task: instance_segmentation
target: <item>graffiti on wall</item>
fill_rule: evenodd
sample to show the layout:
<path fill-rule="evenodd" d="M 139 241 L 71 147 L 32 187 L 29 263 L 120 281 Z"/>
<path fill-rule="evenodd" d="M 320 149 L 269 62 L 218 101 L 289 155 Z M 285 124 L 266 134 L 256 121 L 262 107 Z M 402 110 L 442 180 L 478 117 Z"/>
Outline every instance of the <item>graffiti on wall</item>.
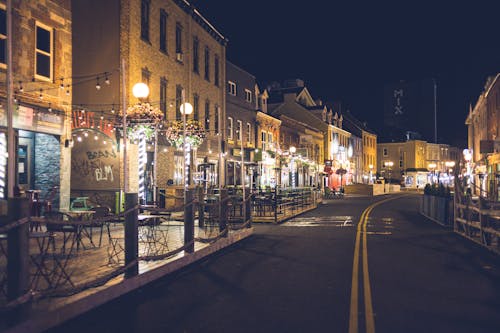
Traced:
<path fill-rule="evenodd" d="M 85 137 L 82 134 L 81 141 L 76 141 L 72 150 L 71 177 L 71 186 L 73 190 L 118 190 L 120 187 L 119 176 L 120 172 L 119 155 L 116 150 L 116 145 L 110 142 L 109 138 L 101 133 L 96 132 L 95 134 Z"/>

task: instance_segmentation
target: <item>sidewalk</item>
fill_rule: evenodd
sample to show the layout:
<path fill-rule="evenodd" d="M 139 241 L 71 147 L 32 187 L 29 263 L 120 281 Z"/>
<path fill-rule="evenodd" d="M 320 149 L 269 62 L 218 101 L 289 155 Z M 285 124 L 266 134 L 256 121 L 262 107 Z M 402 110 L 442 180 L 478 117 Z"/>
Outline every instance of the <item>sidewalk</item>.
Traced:
<path fill-rule="evenodd" d="M 123 274 L 118 275 L 100 286 L 86 289 L 71 296 L 46 298 L 33 301 L 28 318 L 15 326 L 9 328 L 4 332 L 41 332 L 62 323 L 127 293 L 142 287 L 151 282 L 198 261 L 210 255 L 252 235 L 254 228 L 246 228 L 229 231 L 227 237 L 214 237 L 218 232 L 218 226 L 202 228 L 195 227 L 195 237 L 206 239 L 217 238 L 211 243 L 199 241 L 195 241 L 195 249 L 193 253 L 182 251 L 165 259 L 159 260 L 151 260 L 156 256 L 182 247 L 184 238 L 182 213 L 173 213 L 169 221 L 153 228 L 147 227 L 140 227 L 139 242 L 139 258 L 151 258 L 147 260 L 139 260 L 139 274 L 130 278 L 125 279 Z M 88 248 L 77 251 L 67 262 L 66 270 L 70 278 L 70 282 L 63 286 L 67 288 L 72 284 L 77 286 L 105 275 L 119 267 L 123 267 L 124 253 L 116 253 L 112 261 L 110 254 L 115 248 L 113 241 L 123 239 L 123 227 L 114 225 L 111 229 L 108 237 L 104 237 L 101 246 L 90 246 L 89 240 L 85 240 Z M 32 249 L 37 244 L 30 244 L 30 254 Z M 0 329 L 5 328 L 2 323 Z"/>

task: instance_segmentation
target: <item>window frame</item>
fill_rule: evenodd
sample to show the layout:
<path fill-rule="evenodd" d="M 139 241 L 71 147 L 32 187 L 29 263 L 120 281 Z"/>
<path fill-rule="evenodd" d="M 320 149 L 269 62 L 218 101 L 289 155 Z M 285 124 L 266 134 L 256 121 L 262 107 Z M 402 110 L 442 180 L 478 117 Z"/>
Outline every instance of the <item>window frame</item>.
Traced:
<path fill-rule="evenodd" d="M 54 73 L 54 28 L 42 23 L 43 22 L 36 21 L 35 24 L 35 55 L 34 59 L 35 65 L 34 63 L 35 78 L 40 80 L 47 81 L 53 81 Z M 50 54 L 44 51 L 37 48 L 37 32 L 38 28 L 48 31 L 50 35 L 50 40 L 49 44 Z M 37 73 L 38 68 L 37 56 L 39 53 L 50 58 L 49 62 L 50 70 L 49 77 L 42 75 Z"/>
<path fill-rule="evenodd" d="M 210 49 L 207 45 L 205 48 L 204 55 L 205 66 L 204 71 L 204 76 L 205 80 L 210 81 Z"/>
<path fill-rule="evenodd" d="M 243 138 L 243 132 L 242 134 L 243 128 L 243 124 L 241 120 L 237 120 L 237 128 L 238 135 L 237 133 L 237 138 L 236 138 L 238 142 L 241 142 Z"/>
<path fill-rule="evenodd" d="M 193 36 L 193 65 L 192 63 L 194 73 L 199 74 L 199 40 L 197 36 Z"/>
<path fill-rule="evenodd" d="M 5 62 L 0 62 L 0 68 L 7 68 L 7 55 L 6 57 L 7 49 L 7 15 L 6 6 L 2 3 L 0 3 L 0 11 L 6 12 L 5 13 L 5 34 L 1 33 L 0 34 L 0 40 L 3 40 L 5 44 L 4 54 L 5 60 Z"/>
<path fill-rule="evenodd" d="M 218 54 L 214 55 L 214 85 L 218 87 L 220 83 L 219 71 L 220 71 L 219 67 L 220 65 L 220 60 Z"/>
<path fill-rule="evenodd" d="M 207 98 L 207 100 L 205 100 L 205 129 L 206 131 L 210 131 L 210 102 Z"/>
<path fill-rule="evenodd" d="M 251 103 L 252 103 L 252 91 L 248 89 L 245 89 L 245 98 L 246 102 Z"/>
<path fill-rule="evenodd" d="M 247 124 L 247 131 L 246 135 L 247 143 L 251 143 L 251 125 L 248 121 Z"/>
<path fill-rule="evenodd" d="M 183 54 L 183 49 L 182 37 L 183 27 L 180 22 L 177 22 L 176 25 L 176 30 L 175 34 L 176 38 L 176 54 Z"/>
<path fill-rule="evenodd" d="M 232 117 L 228 117 L 227 120 L 228 120 L 227 131 L 228 138 L 229 140 L 233 140 L 233 119 Z"/>
<path fill-rule="evenodd" d="M 140 38 L 144 41 L 150 43 L 150 18 L 151 4 L 150 0 L 141 0 L 140 6 Z M 147 12 L 144 12 L 144 7 L 147 7 Z"/>
<path fill-rule="evenodd" d="M 160 51 L 168 55 L 168 14 L 164 9 L 160 9 L 160 18 L 159 27 L 160 31 L 159 36 L 159 47 Z"/>
<path fill-rule="evenodd" d="M 228 93 L 233 96 L 237 96 L 237 86 L 235 82 L 228 80 Z"/>

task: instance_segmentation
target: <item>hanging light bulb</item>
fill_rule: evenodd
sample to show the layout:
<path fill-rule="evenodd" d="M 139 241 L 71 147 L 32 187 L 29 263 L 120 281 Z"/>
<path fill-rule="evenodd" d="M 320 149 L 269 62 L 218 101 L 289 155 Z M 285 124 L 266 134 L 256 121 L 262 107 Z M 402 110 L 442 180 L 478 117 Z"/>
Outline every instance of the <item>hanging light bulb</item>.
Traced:
<path fill-rule="evenodd" d="M 110 80 L 109 79 L 107 73 L 105 73 L 105 84 L 108 85 L 110 84 Z"/>
<path fill-rule="evenodd" d="M 85 131 L 84 134 L 85 137 L 88 137 L 88 132 Z"/>
<path fill-rule="evenodd" d="M 78 143 L 79 142 L 83 141 L 82 140 L 82 139 L 79 135 L 77 138 Z"/>
<path fill-rule="evenodd" d="M 43 91 L 44 90 L 40 89 L 39 98 L 42 99 L 43 99 L 43 93 L 42 95 Z"/>
<path fill-rule="evenodd" d="M 94 140 L 98 141 L 96 140 L 98 140 L 98 136 L 96 135 L 94 136 Z"/>
<path fill-rule="evenodd" d="M 63 80 L 61 77 L 61 82 L 59 87 L 60 87 L 61 90 L 64 90 L 64 85 Z"/>
<path fill-rule="evenodd" d="M 69 97 L 70 93 L 70 89 L 69 91 L 70 85 L 69 84 L 65 87 L 67 88 L 66 92 L 66 96 L 67 94 Z"/>
<path fill-rule="evenodd" d="M 99 90 L 101 89 L 101 86 L 99 82 L 99 77 L 97 77 L 96 89 Z"/>
<path fill-rule="evenodd" d="M 114 106 L 112 106 L 111 113 L 114 114 L 115 112 Z"/>
<path fill-rule="evenodd" d="M 19 81 L 19 90 L 20 92 L 24 92 L 24 87 L 23 89 L 22 81 Z"/>
<path fill-rule="evenodd" d="M 100 119 L 103 120 L 104 118 L 103 114 L 101 114 Z"/>
<path fill-rule="evenodd" d="M 48 111 L 51 112 L 52 112 L 51 103 L 49 103 Z"/>

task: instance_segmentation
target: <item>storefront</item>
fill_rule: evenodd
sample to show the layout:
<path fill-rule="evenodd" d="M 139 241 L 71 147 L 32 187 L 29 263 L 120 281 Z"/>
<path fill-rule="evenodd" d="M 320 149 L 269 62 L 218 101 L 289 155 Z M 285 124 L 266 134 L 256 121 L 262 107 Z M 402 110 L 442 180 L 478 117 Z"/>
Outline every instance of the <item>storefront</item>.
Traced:
<path fill-rule="evenodd" d="M 59 208 L 59 198 L 56 194 L 61 184 L 60 178 L 61 174 L 61 150 L 63 146 L 60 138 L 64 130 L 65 113 L 61 111 L 45 109 L 25 104 L 20 104 L 15 106 L 13 114 L 13 127 L 15 131 L 17 152 L 16 173 L 18 188 L 21 193 L 44 202 L 50 201 L 51 207 Z M 6 168 L 7 158 L 7 122 L 5 109 L 0 106 L 0 193 L 1 199 L 6 199 L 7 172 Z M 36 210 L 37 215 L 42 212 L 39 206 Z"/>

